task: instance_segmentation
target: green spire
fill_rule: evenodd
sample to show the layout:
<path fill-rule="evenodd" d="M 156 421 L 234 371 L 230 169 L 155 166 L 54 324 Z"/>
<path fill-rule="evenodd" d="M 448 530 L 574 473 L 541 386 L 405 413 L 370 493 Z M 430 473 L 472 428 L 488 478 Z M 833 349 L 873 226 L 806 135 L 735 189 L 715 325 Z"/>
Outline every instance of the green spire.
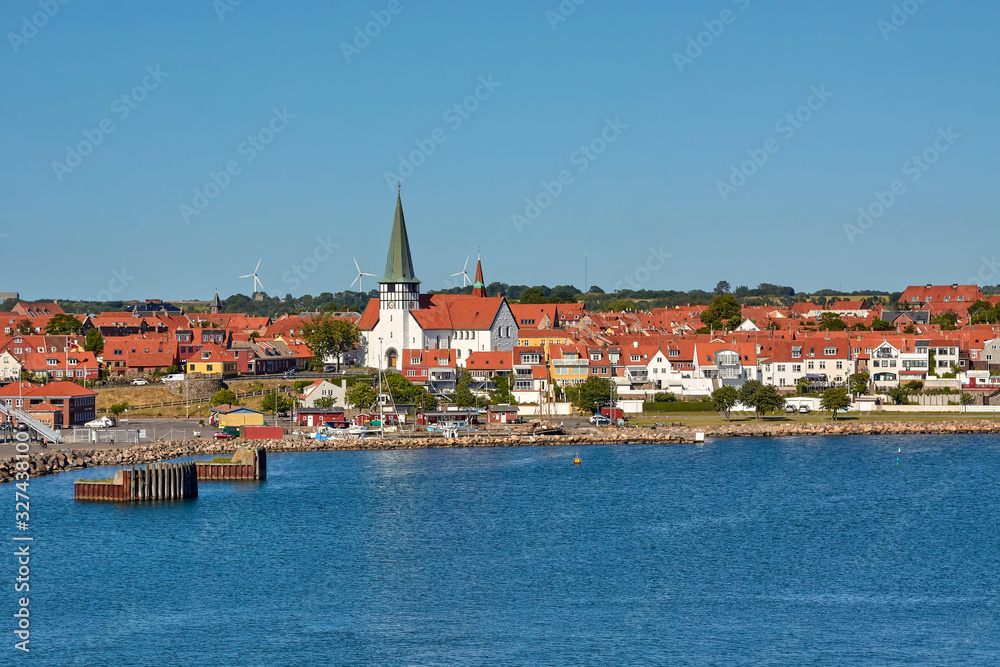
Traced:
<path fill-rule="evenodd" d="M 394 221 L 386 264 L 385 273 L 379 283 L 406 283 L 419 284 L 420 282 L 414 274 L 403 212 L 400 198 L 398 194 Z"/>

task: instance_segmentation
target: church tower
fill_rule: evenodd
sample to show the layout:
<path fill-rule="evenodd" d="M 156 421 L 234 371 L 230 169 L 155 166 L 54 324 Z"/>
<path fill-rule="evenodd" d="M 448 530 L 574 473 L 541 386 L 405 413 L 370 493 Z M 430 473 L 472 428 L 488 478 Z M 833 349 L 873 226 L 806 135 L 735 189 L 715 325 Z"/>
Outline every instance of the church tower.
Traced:
<path fill-rule="evenodd" d="M 473 285 L 472 294 L 476 296 L 483 297 L 487 297 L 481 263 L 481 259 L 477 257 L 477 266 L 475 280 Z"/>
<path fill-rule="evenodd" d="M 400 196 L 397 194 L 397 202 L 384 275 L 379 282 L 380 311 L 383 315 L 392 311 L 404 312 L 410 310 L 419 309 L 419 288 L 420 282 L 414 275 L 404 216 Z"/>

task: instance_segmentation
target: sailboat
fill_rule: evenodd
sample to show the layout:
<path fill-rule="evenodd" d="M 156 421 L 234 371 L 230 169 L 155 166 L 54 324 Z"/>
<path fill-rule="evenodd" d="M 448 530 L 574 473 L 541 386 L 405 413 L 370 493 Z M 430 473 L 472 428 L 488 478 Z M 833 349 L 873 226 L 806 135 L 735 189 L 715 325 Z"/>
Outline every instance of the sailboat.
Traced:
<path fill-rule="evenodd" d="M 554 426 L 551 421 L 551 396 L 548 390 L 545 391 L 545 404 L 546 421 L 544 425 L 542 423 L 542 395 L 543 391 L 540 387 L 539 400 L 539 421 L 532 424 L 532 435 L 563 435 L 564 431 L 561 422 L 558 426 Z"/>

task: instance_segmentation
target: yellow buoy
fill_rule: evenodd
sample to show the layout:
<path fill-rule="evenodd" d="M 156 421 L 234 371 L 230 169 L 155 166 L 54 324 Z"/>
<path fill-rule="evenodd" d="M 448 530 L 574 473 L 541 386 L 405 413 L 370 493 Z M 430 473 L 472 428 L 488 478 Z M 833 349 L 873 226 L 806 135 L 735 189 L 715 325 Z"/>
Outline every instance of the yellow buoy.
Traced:
<path fill-rule="evenodd" d="M 573 461 L 574 465 L 580 465 L 582 462 L 581 458 L 579 456 L 577 452 L 577 456 L 576 456 Z"/>

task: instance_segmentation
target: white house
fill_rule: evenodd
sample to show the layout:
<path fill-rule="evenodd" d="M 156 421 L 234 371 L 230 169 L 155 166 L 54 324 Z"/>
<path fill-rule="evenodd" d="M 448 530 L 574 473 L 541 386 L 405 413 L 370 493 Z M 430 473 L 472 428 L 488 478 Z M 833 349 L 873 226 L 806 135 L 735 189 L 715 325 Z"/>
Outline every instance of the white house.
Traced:
<path fill-rule="evenodd" d="M 335 384 L 323 379 L 314 381 L 311 385 L 304 387 L 299 397 L 300 404 L 304 407 L 312 408 L 316 407 L 316 401 L 325 398 L 333 398 L 335 406 L 346 407 L 345 393 L 346 395 L 346 388 L 342 386 L 345 381 L 341 380 L 341 384 Z"/>
<path fill-rule="evenodd" d="M 4 351 L 0 356 L 0 380 L 6 382 L 19 379 L 22 367 L 21 363 L 8 351 Z"/>

